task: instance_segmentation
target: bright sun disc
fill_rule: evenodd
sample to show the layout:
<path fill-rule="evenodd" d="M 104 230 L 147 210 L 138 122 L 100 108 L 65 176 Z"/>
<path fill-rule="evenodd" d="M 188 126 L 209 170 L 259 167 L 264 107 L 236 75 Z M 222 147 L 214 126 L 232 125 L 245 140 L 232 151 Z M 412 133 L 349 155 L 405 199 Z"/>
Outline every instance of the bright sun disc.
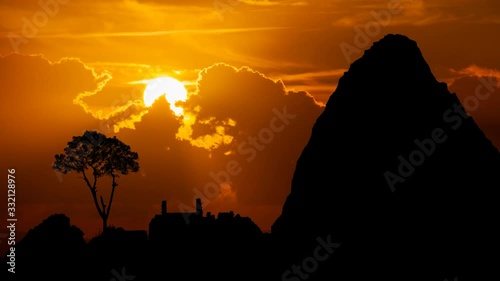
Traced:
<path fill-rule="evenodd" d="M 187 98 L 187 91 L 182 83 L 175 79 L 170 77 L 160 77 L 153 79 L 140 81 L 146 85 L 144 92 L 143 100 L 145 105 L 149 107 L 159 98 L 164 95 L 169 103 L 171 109 L 177 117 L 183 115 L 183 108 L 175 105 L 179 101 L 185 101 Z"/>

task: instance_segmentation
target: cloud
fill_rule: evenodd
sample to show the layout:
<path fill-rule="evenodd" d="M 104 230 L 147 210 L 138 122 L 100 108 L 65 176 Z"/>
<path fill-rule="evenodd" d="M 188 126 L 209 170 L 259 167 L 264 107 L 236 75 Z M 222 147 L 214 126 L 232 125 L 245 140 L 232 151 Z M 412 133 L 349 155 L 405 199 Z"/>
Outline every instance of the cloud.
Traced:
<path fill-rule="evenodd" d="M 251 28 L 235 28 L 213 29 L 180 29 L 170 30 L 148 31 L 141 31 L 119 32 L 106 32 L 86 33 L 72 34 L 74 33 L 62 34 L 58 34 L 39 36 L 46 38 L 83 38 L 106 37 L 151 37 L 178 34 L 217 34 L 240 33 L 250 32 L 269 31 L 282 30 L 287 28 L 281 27 L 253 27 Z"/>
<path fill-rule="evenodd" d="M 241 2 L 248 5 L 257 6 L 306 6 L 310 4 L 306 1 L 297 1 L 293 0 L 283 1 L 279 1 L 259 0 L 238 0 Z"/>
<path fill-rule="evenodd" d="M 92 94 L 100 90 L 108 79 L 107 73 L 97 73 L 77 59 L 73 58 L 64 58 L 56 62 L 52 62 L 40 55 L 22 55 L 13 53 L 0 58 L 0 70 L 2 74 L 0 78 L 0 84 L 4 93 L 0 98 L 2 105 L 2 121 L 3 125 L 15 131 L 22 130 L 24 134 L 29 131 L 36 133 L 43 131 L 50 132 L 56 132 L 60 130 L 57 126 L 69 125 L 73 121 L 78 122 L 93 119 L 76 105 L 74 99 L 79 93 Z M 50 124 L 50 126 L 43 125 Z"/>
<path fill-rule="evenodd" d="M 341 77 L 347 70 L 348 69 L 337 69 L 333 70 L 325 70 L 321 71 L 309 72 L 293 74 L 278 74 L 275 76 L 280 77 L 281 80 L 286 81 L 291 81 L 298 82 L 296 81 L 309 82 L 318 79 L 325 78 L 325 77 L 330 79 L 332 77 L 337 78 L 337 79 Z"/>
<path fill-rule="evenodd" d="M 135 129 L 122 129 L 116 135 L 140 154 L 141 173 L 127 176 L 120 202 L 132 202 L 138 199 L 149 211 L 140 219 L 149 220 L 159 206 L 161 199 L 167 200 L 170 212 L 194 207 L 194 199 L 199 196 L 203 199 L 205 210 L 214 212 L 230 210 L 257 218 L 256 223 L 269 227 L 279 213 L 280 207 L 287 196 L 296 161 L 307 142 L 313 124 L 323 108 L 307 93 L 288 91 L 281 81 L 271 79 L 263 74 L 246 67 L 237 68 L 227 64 L 219 63 L 201 70 L 196 85 L 196 94 L 191 96 L 184 105 L 185 111 L 190 113 L 192 124 L 173 114 L 167 101 L 163 97 L 157 100 L 135 125 Z M 240 173 L 225 177 L 228 166 L 238 162 Z M 114 221 L 126 221 L 126 210 L 115 210 Z M 179 132 L 186 127 L 190 128 L 190 133 L 179 138 Z M 216 144 L 216 137 L 228 139 Z M 293 114 L 292 119 L 279 119 Z M 248 139 L 256 138 L 257 144 Z"/>
<path fill-rule="evenodd" d="M 216 0 L 223 4 L 237 6 L 241 4 L 260 6 L 286 6 L 290 5 L 292 6 L 301 5 L 305 5 L 309 4 L 305 1 L 293 0 L 282 0 L 278 1 L 262 0 Z M 205 7 L 203 6 L 213 7 L 216 1 L 196 0 L 182 1 L 184 0 L 175 0 L 173 1 L 169 1 L 167 5 L 190 6 Z M 148 3 L 165 4 L 165 2 L 161 0 L 140 0 L 136 2 Z"/>
<path fill-rule="evenodd" d="M 366 25 L 371 22 L 377 22 L 381 25 L 386 26 L 398 26 L 402 25 L 411 26 L 421 26 L 434 25 L 440 23 L 444 23 L 455 22 L 471 18 L 473 12 L 464 13 L 456 9 L 462 6 L 456 3 L 437 3 L 420 0 L 399 0 L 395 1 L 379 1 L 375 3 L 362 1 L 358 2 L 349 8 L 350 13 L 346 12 L 340 14 L 337 18 L 333 20 L 332 25 L 338 27 L 353 27 L 359 25 Z"/>
<path fill-rule="evenodd" d="M 451 70 L 458 76 L 449 87 L 450 91 L 456 93 L 468 113 L 472 116 L 479 126 L 496 147 L 500 149 L 500 113 L 498 109 L 500 106 L 500 71 L 496 69 L 491 69 L 478 66 L 474 64 L 459 70 Z"/>
<path fill-rule="evenodd" d="M 132 85 L 122 81 L 114 81 L 110 79 L 105 86 L 97 91 L 80 93 L 75 99 L 75 103 L 81 106 L 84 110 L 95 118 L 101 121 L 101 130 L 106 133 L 118 132 L 121 128 L 134 128 L 136 122 L 140 121 L 142 116 L 148 111 L 143 101 L 143 97 L 144 85 Z"/>
<path fill-rule="evenodd" d="M 120 73 L 116 82 L 112 80 L 115 79 L 110 72 L 105 69 L 98 77 L 99 82 L 96 90 L 80 92 L 74 99 L 73 102 L 82 107 L 85 112 L 91 114 L 95 119 L 100 120 L 100 130 L 104 133 L 114 133 L 124 128 L 134 128 L 136 123 L 147 113 L 147 109 L 143 101 L 143 92 L 146 85 L 139 85 L 124 82 L 121 76 L 125 76 L 125 73 Z M 136 68 L 143 69 L 147 72 L 142 75 L 151 76 L 155 73 L 148 67 L 141 65 L 134 65 Z M 129 64 L 124 67 L 130 67 Z"/>
<path fill-rule="evenodd" d="M 201 139 L 208 138 L 207 149 L 217 148 L 221 145 L 229 145 L 236 134 L 232 133 L 236 131 L 240 133 L 260 129 L 251 122 L 257 120 L 255 116 L 250 115 L 245 111 L 254 112 L 265 112 L 264 110 L 271 112 L 272 106 L 287 105 L 287 99 L 291 100 L 281 80 L 273 80 L 247 67 L 243 67 L 238 69 L 227 64 L 219 63 L 201 71 L 198 80 L 196 93 L 186 102 L 188 115 L 186 121 L 178 134 L 179 138 L 191 141 L 195 146 L 203 146 L 204 142 L 196 141 Z M 199 134 L 193 129 L 194 125 L 197 130 L 211 131 L 212 134 Z M 311 103 L 319 106 L 313 98 L 309 96 Z M 218 136 L 218 140 L 213 143 L 210 139 Z M 187 136 L 186 131 L 192 133 Z M 193 134 L 199 137 L 192 138 Z M 230 137 L 225 139 L 226 135 Z"/>
<path fill-rule="evenodd" d="M 494 77 L 498 79 L 500 79 L 500 71 L 496 69 L 488 68 L 481 67 L 474 64 L 471 65 L 465 68 L 459 70 L 451 69 L 450 71 L 459 75 L 471 76 L 480 77 Z"/>
<path fill-rule="evenodd" d="M 11 54 L 0 57 L 0 84 L 2 88 L 0 99 L 0 136 L 2 140 L 0 151 L 2 158 L 2 169 L 14 168 L 16 172 L 16 184 L 18 188 L 16 204 L 19 230 L 26 230 L 51 213 L 58 212 L 57 208 L 64 204 L 63 210 L 75 209 L 82 202 L 87 202 L 87 190 L 73 189 L 79 182 L 66 177 L 62 185 L 59 180 L 63 179 L 51 169 L 55 154 L 60 153 L 72 136 L 79 135 L 86 129 L 99 129 L 99 122 L 73 102 L 78 93 L 98 91 L 106 77 L 104 73 L 97 73 L 77 59 L 67 58 L 52 62 L 40 55 L 29 55 Z M 5 192 L 0 197 L 4 199 Z"/>
<path fill-rule="evenodd" d="M 317 98 L 325 95 L 326 92 L 328 96 L 335 90 L 338 80 L 348 69 L 335 69 L 333 70 L 323 70 L 299 73 L 287 74 L 279 74 L 279 73 L 270 75 L 271 77 L 275 77 L 281 79 L 288 89 L 292 89 L 296 90 L 305 91 L 309 93 Z M 325 97 L 324 100 L 327 100 L 328 97 Z"/>
<path fill-rule="evenodd" d="M 19 229 L 28 229 L 52 213 L 63 212 L 70 216 L 76 225 L 84 225 L 87 236 L 95 234 L 100 229 L 99 218 L 91 202 L 90 194 L 77 174 L 59 175 L 51 169 L 55 154 L 60 153 L 71 138 L 89 129 L 101 130 L 107 126 L 122 126 L 118 132 L 107 132 L 110 136 L 115 135 L 139 154 L 140 171 L 120 178 L 110 223 L 130 228 L 147 229 L 147 223 L 158 210 L 161 199 L 169 200 L 169 211 L 178 211 L 181 204 L 192 205 L 195 197 L 204 197 L 205 209 L 213 212 L 233 210 L 238 213 L 256 218 L 256 222 L 268 229 L 278 214 L 281 206 L 287 196 L 296 161 L 307 141 L 313 124 L 323 108 L 307 93 L 288 90 L 281 80 L 271 78 L 247 67 L 235 67 L 221 63 L 202 69 L 195 84 L 196 95 L 191 95 L 184 107 L 195 118 L 187 139 L 178 139 L 179 129 L 186 126 L 186 120 L 173 114 L 166 99 L 160 98 L 149 108 L 144 108 L 140 96 L 143 87 L 127 84 L 119 71 L 97 71 L 77 59 L 63 59 L 53 63 L 42 56 L 12 54 L 0 58 L 1 84 L 6 95 L 2 95 L 2 136 L 6 144 L 2 146 L 3 168 L 16 168 L 23 192 L 19 196 Z M 194 146 L 192 140 L 198 139 L 200 144 L 208 141 L 206 137 L 219 134 L 227 139 L 207 150 L 203 145 Z M 107 199 L 109 188 L 109 179 L 100 179 L 99 190 Z M 240 172 L 226 179 L 224 174 L 236 161 Z M 207 194 L 207 185 L 219 187 Z"/>
<path fill-rule="evenodd" d="M 189 98 L 185 105 L 186 111 L 191 113 L 195 121 L 186 125 L 190 126 L 192 135 L 177 136 L 196 146 L 203 146 L 192 142 L 211 136 L 227 137 L 227 141 L 221 141 L 215 144 L 210 142 L 205 148 L 210 150 L 213 158 L 218 164 L 213 167 L 214 171 L 227 169 L 224 165 L 233 160 L 244 165 L 242 175 L 235 178 L 230 185 L 235 189 L 239 200 L 251 204 L 277 204 L 287 193 L 295 161 L 308 139 L 312 125 L 322 110 L 321 105 L 305 92 L 288 91 L 281 80 L 273 80 L 258 72 L 246 67 L 237 68 L 223 63 L 219 63 L 200 71 L 196 94 Z M 282 116 L 294 116 L 289 120 L 284 120 Z M 279 130 L 273 131 L 274 126 L 278 126 Z"/>

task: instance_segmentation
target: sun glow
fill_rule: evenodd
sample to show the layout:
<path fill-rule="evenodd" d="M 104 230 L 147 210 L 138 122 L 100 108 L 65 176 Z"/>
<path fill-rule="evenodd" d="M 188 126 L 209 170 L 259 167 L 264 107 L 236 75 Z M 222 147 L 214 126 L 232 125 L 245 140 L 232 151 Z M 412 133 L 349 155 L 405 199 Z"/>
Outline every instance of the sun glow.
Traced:
<path fill-rule="evenodd" d="M 183 84 L 177 80 L 173 78 L 169 77 L 158 77 L 158 78 L 140 81 L 138 82 L 146 84 L 144 91 L 143 100 L 145 105 L 149 107 L 159 98 L 164 95 L 169 103 L 171 109 L 176 116 L 180 116 L 184 114 L 182 107 L 177 106 L 177 102 L 181 101 L 185 101 L 187 98 L 187 91 Z"/>

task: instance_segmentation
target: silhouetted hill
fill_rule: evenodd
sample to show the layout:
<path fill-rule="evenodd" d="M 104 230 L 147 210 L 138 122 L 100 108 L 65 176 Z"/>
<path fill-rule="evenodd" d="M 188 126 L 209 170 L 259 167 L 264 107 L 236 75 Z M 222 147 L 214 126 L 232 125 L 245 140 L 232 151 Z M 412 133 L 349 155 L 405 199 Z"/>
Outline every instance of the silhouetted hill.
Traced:
<path fill-rule="evenodd" d="M 10 247 L 8 244 L 8 232 L 7 234 L 8 229 L 4 230 L 3 229 L 1 233 L 0 231 L 0 257 L 3 257 L 7 252 L 7 251 Z M 16 229 L 16 238 L 18 241 L 22 240 L 27 233 L 23 231 L 19 230 Z"/>
<path fill-rule="evenodd" d="M 128 231 L 120 227 L 109 227 L 108 229 L 90 240 L 87 245 L 87 254 L 88 258 L 91 262 L 91 266 L 88 271 L 93 280 L 98 280 L 109 281 L 113 276 L 112 271 L 120 273 L 122 268 L 126 268 L 127 275 L 134 276 L 144 275 L 142 271 L 149 259 L 149 253 L 147 253 L 147 232 L 143 230 Z"/>
<path fill-rule="evenodd" d="M 77 227 L 70 225 L 70 219 L 62 214 L 56 214 L 49 217 L 28 232 L 26 236 L 16 245 L 15 256 L 16 265 L 14 274 L 7 272 L 7 256 L 2 258 L 0 280 L 92 280 L 96 281 L 123 280 L 145 281 L 156 280 L 190 280 L 213 279 L 221 281 L 226 280 L 257 280 L 262 277 L 262 258 L 267 256 L 269 245 L 269 234 L 263 234 L 259 228 L 251 219 L 232 212 L 219 212 L 217 217 L 209 212 L 204 216 L 200 205 L 199 213 L 193 213 L 189 223 L 184 220 L 184 216 L 191 213 L 167 213 L 166 207 L 151 220 L 152 224 L 149 235 L 156 239 L 150 239 L 146 230 L 126 230 L 120 227 L 109 227 L 86 243 L 83 238 L 83 234 Z"/>
<path fill-rule="evenodd" d="M 83 232 L 78 228 L 70 224 L 70 219 L 62 214 L 55 214 L 50 216 L 38 225 L 29 231 L 24 238 L 16 243 L 15 248 L 16 265 L 15 270 L 15 274 L 7 273 L 8 277 L 16 277 L 12 280 L 35 280 L 39 279 L 50 280 L 87 280 L 82 273 L 82 268 L 85 268 L 86 259 L 84 258 L 85 248 L 85 242 L 83 238 Z M 2 263 L 2 274 L 8 271 Z M 4 256 L 4 260 L 8 259 Z"/>
<path fill-rule="evenodd" d="M 485 276 L 493 276 L 494 263 L 490 255 L 498 253 L 498 238 L 495 189 L 500 185 L 500 154 L 478 127 L 473 119 L 465 114 L 456 95 L 449 92 L 446 84 L 436 80 L 415 42 L 402 35 L 387 35 L 364 53 L 363 57 L 353 63 L 340 80 L 325 109 L 314 125 L 311 136 L 298 161 L 292 182 L 291 191 L 283 207 L 282 213 L 272 226 L 272 239 L 276 242 L 275 257 L 282 262 L 276 271 L 278 279 L 289 280 L 453 280 L 456 275 L 459 280 L 486 280 Z M 326 242 L 341 244 L 329 247 L 333 252 L 326 261 L 308 259 L 320 243 L 319 238 Z M 294 264 L 302 266 L 302 273 L 286 272 Z M 325 250 L 320 249 L 321 257 L 325 255 Z"/>

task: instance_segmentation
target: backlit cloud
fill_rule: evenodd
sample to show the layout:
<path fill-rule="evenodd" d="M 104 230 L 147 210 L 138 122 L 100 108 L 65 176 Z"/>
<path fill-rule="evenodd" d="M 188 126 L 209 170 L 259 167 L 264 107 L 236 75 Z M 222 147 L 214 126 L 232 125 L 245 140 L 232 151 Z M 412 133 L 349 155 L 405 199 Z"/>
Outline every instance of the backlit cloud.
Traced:
<path fill-rule="evenodd" d="M 471 76 L 482 77 L 494 77 L 500 79 L 500 71 L 496 69 L 488 68 L 481 67 L 474 64 L 471 65 L 463 69 L 457 70 L 451 69 L 451 72 L 454 73 L 461 75 Z"/>
<path fill-rule="evenodd" d="M 263 74 L 246 67 L 237 68 L 227 64 L 219 63 L 201 70 L 196 85 L 196 90 L 184 104 L 185 118 L 175 116 L 166 100 L 162 98 L 156 101 L 144 116 L 135 125 L 135 129 L 122 129 L 116 135 L 137 150 L 141 158 L 142 175 L 130 175 L 126 183 L 131 186 L 148 186 L 143 192 L 149 193 L 144 203 L 153 209 L 158 206 L 160 197 L 169 200 L 169 210 L 173 211 L 182 210 L 186 211 L 194 207 L 194 197 L 202 197 L 207 211 L 227 211 L 230 207 L 236 212 L 249 212 L 253 206 L 273 217 L 279 210 L 279 206 L 287 195 L 296 160 L 308 139 L 312 125 L 323 109 L 308 93 L 288 91 L 281 81 L 268 78 Z M 224 173 L 229 165 L 239 162 L 240 173 L 226 178 Z M 256 223 L 264 223 L 265 217 L 258 217 Z M 131 188 L 125 196 L 133 196 L 134 192 Z M 207 193 L 206 186 L 217 187 Z M 116 216 L 124 215 L 120 210 Z"/>
<path fill-rule="evenodd" d="M 147 229 L 146 223 L 156 212 L 161 198 L 169 201 L 169 211 L 177 211 L 181 205 L 193 205 L 195 197 L 204 197 L 206 211 L 226 211 L 230 208 L 238 213 L 253 217 L 252 210 L 258 209 L 260 213 L 255 215 L 255 221 L 268 229 L 289 191 L 289 185 L 297 159 L 309 136 L 312 125 L 323 108 L 308 93 L 288 91 L 281 80 L 268 78 L 263 74 L 246 67 L 237 68 L 226 64 L 216 64 L 201 70 L 194 86 L 197 94 L 190 96 L 184 107 L 194 118 L 191 125 L 183 118 L 175 115 L 164 98 L 160 98 L 149 108 L 145 108 L 141 99 L 144 85 L 127 84 L 127 74 L 116 70 L 107 71 L 104 65 L 95 64 L 99 72 L 76 59 L 68 59 L 52 62 L 43 57 L 13 54 L 0 58 L 1 82 L 3 88 L 1 118 L 3 143 L 2 150 L 4 169 L 15 167 L 20 177 L 18 184 L 26 191 L 19 195 L 19 207 L 20 229 L 27 229 L 51 214 L 63 210 L 77 224 L 94 234 L 99 226 L 91 222 L 98 217 L 89 201 L 88 191 L 77 174 L 59 175 L 51 169 L 54 155 L 61 152 L 72 136 L 80 135 L 85 130 L 98 130 L 111 136 L 115 135 L 139 154 L 140 172 L 120 178 L 120 191 L 115 197 L 112 224 Z M 223 173 L 233 161 L 238 161 L 241 172 L 226 181 Z M 217 193 L 205 194 L 206 184 L 219 186 Z M 105 179 L 100 183 L 102 195 L 107 196 L 107 183 Z M 179 132 L 188 127 L 192 130 L 185 138 L 179 138 Z M 135 67 L 127 64 L 127 73 Z M 207 150 L 210 142 L 217 143 Z M 135 218 L 135 223 L 130 221 L 131 216 Z M 148 69 L 141 64 L 139 69 Z M 150 77 L 143 73 L 142 78 Z"/>
<path fill-rule="evenodd" d="M 500 106 L 500 71 L 496 69 L 485 68 L 473 64 L 465 68 L 458 70 L 450 70 L 456 75 L 458 75 L 450 86 L 450 91 L 455 92 L 463 104 L 467 112 L 472 116 L 479 126 L 496 147 L 500 149 L 500 113 L 498 109 Z"/>
<path fill-rule="evenodd" d="M 76 210 L 87 194 L 85 190 L 69 188 L 78 183 L 70 178 L 64 178 L 65 188 L 61 188 L 63 178 L 51 169 L 55 154 L 60 153 L 72 136 L 81 134 L 86 129 L 99 130 L 100 123 L 73 101 L 79 93 L 98 91 L 106 79 L 106 73 L 97 73 L 77 59 L 68 58 L 53 62 L 40 55 L 27 55 L 11 54 L 0 58 L 0 84 L 2 88 L 0 99 L 0 135 L 2 142 L 0 149 L 3 170 L 16 168 L 16 183 L 20 191 L 16 195 L 17 216 L 19 220 L 18 226 L 21 231 L 34 226 L 44 217 L 56 212 L 57 209 Z M 5 192 L 1 197 L 7 196 Z"/>
<path fill-rule="evenodd" d="M 197 84 L 197 92 L 186 102 L 187 112 L 184 118 L 184 122 L 177 135 L 178 139 L 190 141 L 193 145 L 211 150 L 224 146 L 229 146 L 235 137 L 260 129 L 255 126 L 258 122 L 258 115 L 262 114 L 267 115 L 265 110 L 270 111 L 275 107 L 286 105 L 288 100 L 292 99 L 281 80 L 273 80 L 261 74 L 246 67 L 236 68 L 226 64 L 217 64 L 201 71 Z M 309 96 L 311 104 L 318 106 L 313 98 Z"/>

